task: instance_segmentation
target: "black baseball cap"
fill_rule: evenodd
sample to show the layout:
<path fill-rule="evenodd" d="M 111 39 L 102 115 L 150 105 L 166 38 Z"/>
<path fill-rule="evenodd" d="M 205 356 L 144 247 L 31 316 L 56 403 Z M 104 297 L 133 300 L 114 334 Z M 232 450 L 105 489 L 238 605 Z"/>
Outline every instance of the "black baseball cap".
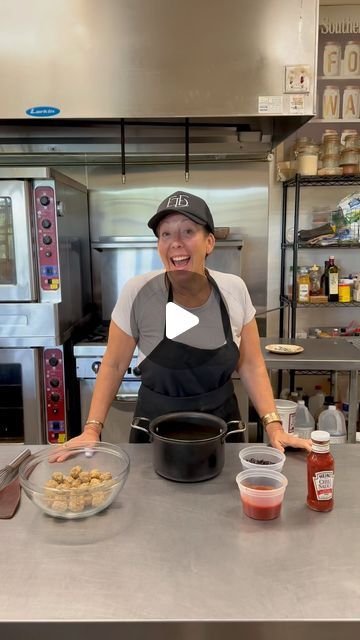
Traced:
<path fill-rule="evenodd" d="M 171 213 L 180 213 L 197 223 L 207 227 L 210 232 L 214 234 L 214 223 L 212 215 L 208 206 L 205 201 L 201 198 L 192 194 L 181 191 L 177 191 L 166 198 L 159 206 L 156 213 L 148 222 L 148 227 L 157 235 L 156 230 L 158 225 L 162 218 Z"/>

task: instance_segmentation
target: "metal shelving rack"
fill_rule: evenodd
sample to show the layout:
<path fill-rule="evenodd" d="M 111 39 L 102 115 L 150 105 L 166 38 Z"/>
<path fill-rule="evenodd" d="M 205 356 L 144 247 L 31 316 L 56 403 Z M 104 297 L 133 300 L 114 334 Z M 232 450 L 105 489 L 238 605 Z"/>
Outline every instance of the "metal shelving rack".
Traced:
<path fill-rule="evenodd" d="M 303 243 L 296 242 L 289 244 L 286 240 L 287 212 L 288 188 L 295 188 L 294 201 L 293 221 L 294 231 L 294 240 L 298 237 L 299 226 L 300 194 L 301 188 L 305 187 L 328 186 L 352 186 L 360 184 L 360 174 L 340 176 L 302 176 L 298 174 L 283 183 L 281 241 L 280 289 L 279 337 L 284 337 L 284 323 L 285 309 L 287 308 L 291 310 L 289 337 L 295 338 L 296 334 L 296 312 L 298 307 L 302 308 L 325 307 L 359 307 L 360 303 L 355 302 L 347 303 L 341 303 L 331 302 L 323 304 L 305 303 L 301 304 L 297 302 L 296 295 L 293 295 L 291 299 L 286 295 L 285 290 L 286 251 L 290 249 L 293 251 L 293 276 L 292 289 L 295 294 L 296 291 L 296 281 L 298 262 L 298 251 L 304 248 L 309 249 L 322 249 L 327 248 L 333 250 L 340 248 L 346 248 L 359 249 L 360 245 L 354 245 L 344 244 L 312 247 Z"/>

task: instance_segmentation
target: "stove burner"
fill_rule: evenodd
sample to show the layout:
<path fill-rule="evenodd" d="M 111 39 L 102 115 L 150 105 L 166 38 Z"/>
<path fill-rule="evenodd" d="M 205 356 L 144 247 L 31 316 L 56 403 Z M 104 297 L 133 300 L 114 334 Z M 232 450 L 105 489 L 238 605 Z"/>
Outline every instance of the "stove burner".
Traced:
<path fill-rule="evenodd" d="M 100 325 L 97 327 L 86 336 L 82 341 L 82 343 L 106 343 L 108 338 L 109 326 L 107 325 Z"/>

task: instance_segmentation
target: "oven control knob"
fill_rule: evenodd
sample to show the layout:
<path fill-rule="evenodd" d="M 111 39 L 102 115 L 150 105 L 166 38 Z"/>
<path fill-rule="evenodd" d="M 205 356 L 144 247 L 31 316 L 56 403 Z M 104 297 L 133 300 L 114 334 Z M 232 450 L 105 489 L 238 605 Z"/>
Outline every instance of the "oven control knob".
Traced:
<path fill-rule="evenodd" d="M 139 367 L 135 366 L 132 371 L 135 376 L 139 376 L 141 375 L 141 371 Z"/>
<path fill-rule="evenodd" d="M 40 197 L 40 202 L 43 206 L 47 206 L 50 202 L 50 198 L 49 197 L 44 195 Z"/>
<path fill-rule="evenodd" d="M 50 245 L 52 243 L 52 239 L 51 236 L 45 235 L 43 237 L 43 243 L 46 245 Z"/>
<path fill-rule="evenodd" d="M 51 397 L 50 395 L 52 401 L 54 402 L 58 402 L 60 399 L 60 394 L 56 393 L 51 393 Z"/>
<path fill-rule="evenodd" d="M 45 218 L 44 220 L 43 218 L 41 225 L 42 223 L 42 227 L 46 229 L 50 228 L 52 223 L 51 222 L 50 220 Z"/>
<path fill-rule="evenodd" d="M 54 387 L 58 387 L 60 383 L 60 382 L 57 378 L 54 378 L 50 379 L 50 386 Z"/>
<path fill-rule="evenodd" d="M 54 367 L 58 364 L 58 360 L 55 356 L 51 356 L 49 359 L 49 364 L 53 367 Z"/>
<path fill-rule="evenodd" d="M 97 374 L 101 365 L 101 361 L 95 361 L 91 366 L 92 370 Z"/>

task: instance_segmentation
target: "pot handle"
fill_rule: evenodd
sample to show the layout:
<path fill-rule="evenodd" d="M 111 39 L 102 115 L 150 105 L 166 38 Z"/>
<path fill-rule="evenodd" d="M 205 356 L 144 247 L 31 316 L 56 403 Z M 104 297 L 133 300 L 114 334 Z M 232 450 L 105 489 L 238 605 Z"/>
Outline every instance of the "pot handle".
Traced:
<path fill-rule="evenodd" d="M 151 421 L 147 418 L 145 417 L 134 417 L 132 421 L 130 427 L 145 432 L 149 437 L 150 442 L 152 441 L 153 437 L 149 430 L 149 426 Z M 143 421 L 143 422 L 147 423 L 146 427 L 140 425 L 139 423 Z"/>
<path fill-rule="evenodd" d="M 228 436 L 246 431 L 247 427 L 245 423 L 239 420 L 232 420 L 227 423 L 227 426 L 234 424 L 241 425 L 241 429 L 240 427 L 237 429 L 229 431 L 225 434 L 224 439 L 225 440 L 226 440 Z"/>

